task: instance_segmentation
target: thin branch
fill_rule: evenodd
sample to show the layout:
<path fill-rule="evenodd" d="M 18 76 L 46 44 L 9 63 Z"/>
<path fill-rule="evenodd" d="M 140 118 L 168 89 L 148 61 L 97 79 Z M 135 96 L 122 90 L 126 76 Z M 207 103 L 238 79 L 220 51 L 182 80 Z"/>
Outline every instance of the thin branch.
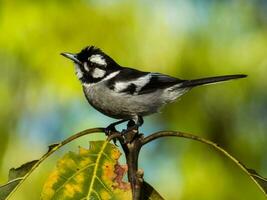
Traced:
<path fill-rule="evenodd" d="M 144 138 L 142 134 L 135 130 L 132 130 L 127 132 L 122 133 L 118 132 L 112 132 L 108 139 L 109 140 L 114 139 L 118 139 L 121 145 L 125 155 L 128 167 L 128 179 L 131 185 L 132 193 L 133 200 L 139 200 L 143 199 L 142 189 L 144 181 L 143 176 L 143 171 L 138 169 L 138 161 L 139 153 L 142 147 L 146 144 L 155 140 L 159 138 L 172 136 L 176 137 L 180 137 L 190 139 L 204 143 L 209 145 L 221 152 L 229 158 L 239 167 L 249 175 L 250 177 L 265 194 L 266 195 L 265 191 L 262 185 L 261 181 L 265 183 L 267 182 L 267 180 L 259 175 L 253 170 L 249 169 L 217 144 L 213 142 L 192 134 L 174 131 L 163 131 L 154 133 Z M 85 130 L 73 135 L 59 143 L 54 144 L 49 146 L 49 150 L 39 159 L 27 173 L 25 176 L 21 177 L 21 180 L 18 184 L 9 195 L 6 199 L 9 199 L 12 194 L 16 191 L 27 178 L 45 159 L 65 145 L 76 139 L 89 134 L 101 132 L 105 132 L 105 128 L 94 128 Z"/>
<path fill-rule="evenodd" d="M 6 200 L 8 200 L 12 195 L 21 185 L 32 173 L 42 162 L 52 154 L 58 150 L 65 145 L 76 139 L 81 137 L 87 135 L 94 133 L 102 133 L 104 132 L 104 128 L 94 128 L 92 129 L 87 129 L 76 134 L 71 136 L 68 138 L 59 143 L 54 144 L 49 146 L 49 150 L 37 161 L 25 176 L 21 178 L 21 180 L 11 193 L 7 196 Z"/>
<path fill-rule="evenodd" d="M 118 138 L 123 150 L 125 155 L 128 168 L 128 179 L 131 185 L 132 193 L 132 199 L 135 200 L 139 200 L 143 199 L 141 191 L 142 191 L 143 179 L 143 172 L 139 170 L 138 169 L 138 159 L 140 150 L 142 146 L 143 135 L 139 134 L 137 130 L 132 130 L 125 133 L 124 133 L 123 137 L 116 137 Z"/>
<path fill-rule="evenodd" d="M 142 146 L 159 138 L 172 136 L 176 137 L 180 137 L 197 141 L 207 144 L 211 146 L 220 152 L 221 152 L 226 156 L 229 158 L 249 176 L 256 184 L 265 195 L 266 197 L 267 195 L 267 193 L 259 183 L 256 178 L 261 179 L 259 180 L 267 182 L 267 179 L 264 178 L 258 175 L 255 171 L 248 168 L 242 163 L 229 153 L 217 144 L 211 141 L 198 136 L 187 133 L 182 132 L 170 131 L 161 131 L 152 134 L 143 139 L 142 144 Z"/>

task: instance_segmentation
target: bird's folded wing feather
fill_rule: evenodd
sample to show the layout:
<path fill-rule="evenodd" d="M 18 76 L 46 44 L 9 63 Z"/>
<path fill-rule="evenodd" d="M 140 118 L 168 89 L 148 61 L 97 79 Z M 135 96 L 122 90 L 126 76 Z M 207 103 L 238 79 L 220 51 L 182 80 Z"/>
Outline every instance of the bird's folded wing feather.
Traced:
<path fill-rule="evenodd" d="M 180 83 L 184 81 L 173 77 L 158 73 L 141 72 L 141 71 L 126 68 L 126 69 L 121 71 L 117 76 L 110 80 L 108 84 L 110 88 L 116 92 L 121 93 L 135 95 L 140 95 L 154 92 L 159 89 L 164 89 Z"/>

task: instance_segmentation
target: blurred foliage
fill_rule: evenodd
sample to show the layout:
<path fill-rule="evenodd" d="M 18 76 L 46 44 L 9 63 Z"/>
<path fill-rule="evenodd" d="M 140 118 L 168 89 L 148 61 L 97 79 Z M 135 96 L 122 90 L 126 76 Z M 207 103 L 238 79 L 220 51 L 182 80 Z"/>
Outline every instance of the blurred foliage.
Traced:
<path fill-rule="evenodd" d="M 100 47 L 121 64 L 149 71 L 157 71 L 186 79 L 215 75 L 243 73 L 250 75 L 247 79 L 194 89 L 179 101 L 169 106 L 160 114 L 147 118 L 142 130 L 146 135 L 156 129 L 181 130 L 198 134 L 217 142 L 250 167 L 256 169 L 263 175 L 267 176 L 267 135 L 267 94 L 266 90 L 267 58 L 267 3 L 263 0 L 238 0 L 234 1 L 224 0 L 164 0 L 124 1 L 120 0 L 40 1 L 23 0 L 19 1 L 1 0 L 0 5 L 0 120 L 0 182 L 5 182 L 8 169 L 39 157 L 45 151 L 48 144 L 59 141 L 67 134 L 90 127 L 108 125 L 112 120 L 102 115 L 89 106 L 83 96 L 79 83 L 74 75 L 72 65 L 59 55 L 63 51 L 77 52 L 83 47 L 90 44 Z M 141 166 L 145 171 L 145 179 L 167 199 L 197 199 L 213 199 L 264 199 L 264 197 L 252 182 L 230 162 L 201 145 L 189 142 L 166 139 L 148 146 L 141 155 Z M 46 176 L 53 166 L 57 155 L 40 169 L 18 192 L 13 198 L 20 200 L 38 199 Z M 84 139 L 69 146 L 68 149 L 79 145 L 86 146 L 88 140 Z M 214 180 L 220 180 L 215 186 Z"/>

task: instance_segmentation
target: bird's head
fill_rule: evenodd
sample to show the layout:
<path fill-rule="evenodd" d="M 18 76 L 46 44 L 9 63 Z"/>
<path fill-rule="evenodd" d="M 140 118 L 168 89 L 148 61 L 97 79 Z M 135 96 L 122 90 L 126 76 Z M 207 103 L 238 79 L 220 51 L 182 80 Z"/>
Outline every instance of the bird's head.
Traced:
<path fill-rule="evenodd" d="M 75 65 L 76 74 L 79 79 L 82 83 L 93 83 L 101 81 L 103 79 L 111 73 L 115 71 L 118 71 L 120 67 L 115 61 L 103 52 L 98 48 L 94 46 L 88 46 L 80 51 L 80 52 L 76 54 L 72 53 L 61 53 L 63 56 L 73 61 Z"/>

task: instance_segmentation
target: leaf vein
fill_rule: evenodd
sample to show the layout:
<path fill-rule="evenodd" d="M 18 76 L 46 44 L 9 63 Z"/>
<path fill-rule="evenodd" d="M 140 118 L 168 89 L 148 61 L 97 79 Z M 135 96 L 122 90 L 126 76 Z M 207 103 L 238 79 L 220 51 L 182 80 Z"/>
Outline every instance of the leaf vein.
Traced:
<path fill-rule="evenodd" d="M 61 189 L 73 178 L 78 174 L 83 171 L 90 167 L 94 166 L 95 164 L 96 163 L 91 163 L 89 164 L 75 172 L 73 175 L 68 178 L 66 178 L 66 180 L 60 187 L 55 190 L 55 194 Z"/>
<path fill-rule="evenodd" d="M 112 194 L 112 192 L 108 187 L 107 185 L 106 187 L 106 185 L 97 175 L 96 178 L 105 189 L 108 193 Z"/>
<path fill-rule="evenodd" d="M 115 160 L 112 158 L 110 158 L 112 157 L 108 155 L 104 152 L 103 151 L 103 155 L 107 158 L 111 160 Z"/>
<path fill-rule="evenodd" d="M 93 189 L 92 192 L 96 194 L 97 198 L 100 200 L 102 200 L 101 196 Z"/>
<path fill-rule="evenodd" d="M 100 158 L 101 158 L 106 147 L 108 143 L 107 141 L 102 147 L 99 153 L 98 154 L 98 155 L 95 165 L 93 173 L 92 180 L 90 184 L 90 187 L 89 188 L 87 197 L 89 197 L 91 193 L 93 190 L 93 186 L 95 181 L 95 177 L 98 177 L 96 176 L 98 167 L 100 162 Z"/>

